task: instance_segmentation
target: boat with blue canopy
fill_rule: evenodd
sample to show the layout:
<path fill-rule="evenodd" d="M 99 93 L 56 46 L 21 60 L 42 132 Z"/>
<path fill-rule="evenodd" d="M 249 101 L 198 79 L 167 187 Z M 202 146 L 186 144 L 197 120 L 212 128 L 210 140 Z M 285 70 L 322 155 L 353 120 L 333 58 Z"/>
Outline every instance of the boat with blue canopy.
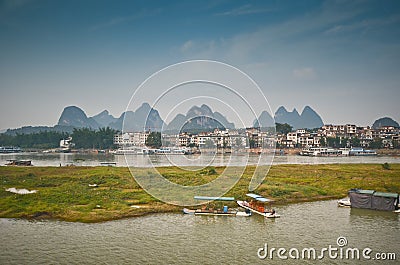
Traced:
<path fill-rule="evenodd" d="M 251 197 L 250 201 L 251 202 L 238 200 L 237 204 L 241 207 L 252 212 L 259 214 L 267 218 L 278 218 L 281 216 L 274 211 L 269 205 L 273 202 L 273 200 L 253 193 L 249 193 L 245 195 L 249 197 Z"/>

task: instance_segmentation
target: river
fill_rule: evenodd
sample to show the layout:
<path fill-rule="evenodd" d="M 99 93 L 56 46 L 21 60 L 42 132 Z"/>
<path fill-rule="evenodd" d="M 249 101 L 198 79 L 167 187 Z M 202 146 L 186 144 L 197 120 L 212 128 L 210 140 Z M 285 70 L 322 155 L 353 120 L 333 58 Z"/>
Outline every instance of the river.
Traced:
<path fill-rule="evenodd" d="M 56 221 L 31 221 L 16 219 L 0 219 L 0 264 L 315 264 L 397 264 L 400 257 L 400 215 L 396 213 L 336 207 L 336 201 L 319 201 L 321 202 L 301 203 L 275 207 L 281 218 L 273 220 L 254 215 L 250 217 L 214 217 L 173 214 L 156 214 L 140 217 L 94 224 L 75 223 Z M 262 258 L 265 243 L 270 248 L 284 248 L 288 251 L 295 247 L 299 252 L 299 260 L 290 258 L 286 251 L 287 260 L 283 260 L 273 253 L 273 260 L 268 255 L 264 260 L 258 257 L 258 251 Z M 331 253 L 339 255 L 336 259 L 330 258 L 326 251 L 321 260 L 309 259 L 306 251 L 303 259 L 301 254 L 304 248 L 312 248 L 316 250 L 316 257 L 321 256 L 321 250 L 330 246 L 339 250 Z M 340 248 L 344 253 L 349 248 L 357 248 L 360 252 L 360 260 L 353 259 L 351 254 L 347 260 L 345 254 L 340 258 Z M 395 253 L 397 261 L 391 260 L 382 261 L 372 260 L 377 252 L 383 252 L 387 257 Z M 366 260 L 361 253 L 366 248 L 371 248 L 370 260 Z M 337 242 L 338 237 L 345 237 L 348 245 L 340 247 Z M 296 257 L 296 252 L 292 252 L 292 257 Z"/>
<path fill-rule="evenodd" d="M 127 155 L 126 157 L 130 160 L 130 164 L 140 167 L 162 166 L 181 165 L 188 166 L 192 165 L 201 166 L 207 165 L 222 166 L 227 164 L 240 166 L 245 165 L 254 165 L 258 163 L 259 156 L 255 155 L 246 156 L 244 155 L 220 155 L 152 155 L 148 156 L 142 155 Z M 37 153 L 20 153 L 18 154 L 0 154 L 0 165 L 5 165 L 8 160 L 31 160 L 33 165 L 38 166 L 50 166 L 69 165 L 73 164 L 77 166 L 98 166 L 102 163 L 116 163 L 116 166 L 126 166 L 125 155 L 101 154 L 58 153 L 49 154 Z M 275 156 L 273 160 L 273 164 L 318 164 L 341 163 L 377 163 L 381 164 L 386 163 L 400 163 L 400 156 L 367 156 L 335 157 L 311 157 L 295 155 L 284 155 L 282 156 Z"/>

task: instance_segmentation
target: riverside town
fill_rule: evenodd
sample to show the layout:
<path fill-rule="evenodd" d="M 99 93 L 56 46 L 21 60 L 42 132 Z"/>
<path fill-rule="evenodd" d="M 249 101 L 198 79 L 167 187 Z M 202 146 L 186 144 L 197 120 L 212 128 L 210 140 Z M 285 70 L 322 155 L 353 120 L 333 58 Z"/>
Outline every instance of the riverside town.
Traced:
<path fill-rule="evenodd" d="M 120 148 L 114 152 L 123 154 L 137 149 L 140 152 L 173 152 L 179 150 L 186 153 L 190 152 L 194 153 L 204 151 L 229 152 L 234 148 L 241 151 L 260 152 L 273 145 L 276 141 L 276 148 L 283 152 L 287 152 L 291 149 L 301 148 L 300 155 L 320 156 L 355 155 L 377 155 L 375 151 L 368 149 L 378 149 L 382 148 L 389 149 L 399 148 L 399 141 L 400 129 L 392 126 L 383 126 L 376 129 L 369 127 L 360 127 L 351 124 L 339 125 L 325 125 L 317 129 L 304 129 L 290 130 L 290 125 L 277 125 L 277 130 L 285 126 L 274 135 L 271 129 L 267 130 L 260 128 L 232 129 L 216 129 L 210 132 L 191 133 L 185 132 L 178 134 L 161 134 L 161 140 L 163 149 L 156 149 L 152 150 L 146 149 L 146 140 L 151 131 L 139 132 L 133 132 L 119 133 L 114 135 L 114 144 Z"/>

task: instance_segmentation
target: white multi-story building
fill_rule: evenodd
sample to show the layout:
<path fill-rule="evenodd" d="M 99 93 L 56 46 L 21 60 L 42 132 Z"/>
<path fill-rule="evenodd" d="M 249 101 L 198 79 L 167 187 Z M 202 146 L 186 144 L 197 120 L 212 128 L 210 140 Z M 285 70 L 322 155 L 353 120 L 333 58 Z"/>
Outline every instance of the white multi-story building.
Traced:
<path fill-rule="evenodd" d="M 353 137 L 357 135 L 357 126 L 352 124 L 348 124 L 344 125 L 326 125 L 322 126 L 321 130 L 321 134 L 326 137 L 345 137 L 349 138 Z"/>
<path fill-rule="evenodd" d="M 119 134 L 115 134 L 114 137 L 114 144 L 120 146 L 145 146 L 146 140 L 150 132 L 127 132 L 125 133 Z"/>

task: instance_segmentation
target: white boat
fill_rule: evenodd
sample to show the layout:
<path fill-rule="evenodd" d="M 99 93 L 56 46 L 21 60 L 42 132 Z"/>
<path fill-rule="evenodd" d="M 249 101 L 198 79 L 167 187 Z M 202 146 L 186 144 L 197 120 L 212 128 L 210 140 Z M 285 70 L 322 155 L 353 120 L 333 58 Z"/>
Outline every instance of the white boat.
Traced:
<path fill-rule="evenodd" d="M 344 198 L 342 199 L 341 199 L 337 201 L 338 205 L 338 206 L 343 207 L 351 207 L 351 205 L 350 198 Z"/>
<path fill-rule="evenodd" d="M 122 148 L 112 151 L 109 152 L 116 155 L 145 155 L 151 153 L 151 149 L 143 148 L 127 148 L 125 149 Z"/>
<path fill-rule="evenodd" d="M 22 152 L 21 148 L 17 147 L 6 147 L 0 146 L 0 153 L 17 153 Z"/>
<path fill-rule="evenodd" d="M 237 204 L 241 207 L 245 209 L 263 216 L 267 218 L 278 218 L 281 216 L 272 209 L 268 207 L 264 204 L 273 202 L 273 200 L 266 198 L 263 197 L 259 195 L 251 193 L 248 194 L 245 194 L 253 199 L 249 202 L 245 201 L 237 201 Z"/>
<path fill-rule="evenodd" d="M 300 155 L 304 156 L 308 156 L 321 157 L 319 156 L 325 157 L 329 157 L 334 156 L 332 157 L 343 156 L 348 156 L 350 151 L 346 148 L 337 149 L 333 148 L 319 147 L 314 147 L 310 148 L 307 148 L 303 149 L 300 153 Z"/>
<path fill-rule="evenodd" d="M 377 154 L 378 153 L 374 150 L 369 150 L 362 148 L 353 148 L 349 151 L 349 155 L 354 156 L 376 156 Z"/>

